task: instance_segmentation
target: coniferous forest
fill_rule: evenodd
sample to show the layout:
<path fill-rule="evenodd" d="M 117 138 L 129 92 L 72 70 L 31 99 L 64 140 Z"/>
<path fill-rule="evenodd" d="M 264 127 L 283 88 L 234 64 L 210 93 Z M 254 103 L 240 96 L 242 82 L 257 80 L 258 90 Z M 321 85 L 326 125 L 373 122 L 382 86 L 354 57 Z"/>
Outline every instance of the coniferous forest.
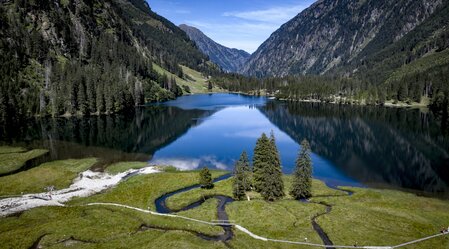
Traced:
<path fill-rule="evenodd" d="M 304 65 L 292 66 L 287 76 L 270 77 L 268 72 L 264 78 L 252 77 L 246 77 L 236 74 L 224 74 L 214 78 L 215 83 L 232 91 L 244 92 L 254 94 L 264 94 L 264 91 L 281 99 L 298 100 L 316 100 L 324 102 L 351 104 L 383 105 L 387 102 L 393 103 L 418 104 L 429 106 L 436 112 L 447 116 L 449 105 L 449 28 L 449 2 L 443 1 L 431 16 L 399 39 L 391 36 L 394 31 L 403 28 L 405 20 L 398 20 L 406 14 L 396 13 L 394 19 L 397 23 L 390 23 L 383 27 L 378 38 L 371 40 L 364 50 L 354 58 L 345 60 L 338 58 L 342 63 L 325 71 L 314 71 L 314 67 L 308 71 L 300 70 Z M 255 59 L 257 63 L 265 65 L 273 70 L 277 70 L 278 65 Z M 333 50 L 328 48 L 320 50 L 311 50 L 319 54 L 325 54 Z M 293 35 L 285 31 L 280 37 Z M 342 39 L 350 39 L 345 35 L 344 31 L 341 35 Z M 317 63 L 327 60 L 320 57 Z M 343 4 L 339 7 L 344 8 L 349 5 Z M 332 51 L 337 54 L 344 51 Z M 333 22 L 327 19 L 321 21 Z M 261 76 L 256 74 L 249 74 L 255 76 Z M 283 32 L 282 28 L 277 32 Z M 273 54 L 274 59 L 278 58 Z M 346 21 L 351 22 L 351 18 Z M 313 23 L 307 25 L 313 26 Z"/>
<path fill-rule="evenodd" d="M 80 115 L 111 113 L 120 111 L 130 107 L 141 105 L 147 102 L 169 100 L 181 95 L 183 91 L 174 78 L 164 74 L 157 73 L 152 66 L 154 62 L 169 72 L 182 78 L 183 74 L 181 64 L 206 73 L 216 70 L 215 66 L 197 49 L 184 32 L 165 19 L 153 13 L 145 1 L 128 1 L 112 0 L 100 1 L 90 0 L 68 1 L 34 1 L 16 0 L 3 2 L 0 8 L 0 70 L 1 75 L 0 94 L 0 120 L 39 115 L 43 116 Z"/>

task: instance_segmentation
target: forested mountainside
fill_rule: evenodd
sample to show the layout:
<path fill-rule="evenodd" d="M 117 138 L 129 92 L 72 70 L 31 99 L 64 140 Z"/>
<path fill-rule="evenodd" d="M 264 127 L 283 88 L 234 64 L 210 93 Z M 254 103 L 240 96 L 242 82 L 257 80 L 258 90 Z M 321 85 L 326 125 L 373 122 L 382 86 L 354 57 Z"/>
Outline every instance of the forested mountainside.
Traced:
<path fill-rule="evenodd" d="M 192 41 L 194 41 L 200 50 L 204 53 L 209 56 L 210 60 L 220 66 L 224 71 L 229 72 L 238 72 L 242 68 L 244 64 L 251 55 L 245 51 L 226 47 L 214 41 L 197 28 L 183 24 L 179 26 L 183 31 L 185 31 Z"/>
<path fill-rule="evenodd" d="M 252 55 L 241 71 L 247 75 L 258 77 L 274 77 L 270 79 L 264 79 L 262 85 L 254 87 L 278 92 L 279 97 L 289 99 L 316 99 L 329 101 L 354 102 L 369 104 L 382 104 L 386 101 L 428 104 L 446 112 L 449 105 L 449 17 L 449 0 L 366 0 L 362 1 L 350 0 L 319 0 L 280 28 Z M 249 88 L 234 80 L 230 88 L 238 89 Z"/>
<path fill-rule="evenodd" d="M 74 1 L 62 0 L 5 0 L 0 4 L 0 120 L 4 120 L 8 117 L 39 115 L 60 115 L 112 113 L 150 101 L 170 99 L 182 94 L 182 90 L 173 78 L 157 72 L 151 68 L 154 62 L 177 76 L 184 76 L 180 64 L 206 73 L 216 70 L 216 66 L 209 62 L 207 57 L 197 49 L 195 45 L 182 30 L 167 20 L 153 12 L 144 0 L 78 0 Z"/>

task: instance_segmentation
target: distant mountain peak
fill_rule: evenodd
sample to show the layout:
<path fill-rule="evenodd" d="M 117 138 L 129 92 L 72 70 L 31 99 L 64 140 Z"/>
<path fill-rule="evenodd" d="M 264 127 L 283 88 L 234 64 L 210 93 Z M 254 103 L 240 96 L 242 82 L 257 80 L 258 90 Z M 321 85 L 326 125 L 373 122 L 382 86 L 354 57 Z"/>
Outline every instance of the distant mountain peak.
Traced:
<path fill-rule="evenodd" d="M 215 63 L 219 65 L 222 69 L 228 72 L 238 72 L 245 63 L 250 56 L 246 51 L 233 48 L 229 48 L 218 43 L 214 41 L 197 28 L 185 24 L 181 24 L 179 27 L 183 30 L 198 47 L 202 52 L 209 56 L 210 60 Z"/>

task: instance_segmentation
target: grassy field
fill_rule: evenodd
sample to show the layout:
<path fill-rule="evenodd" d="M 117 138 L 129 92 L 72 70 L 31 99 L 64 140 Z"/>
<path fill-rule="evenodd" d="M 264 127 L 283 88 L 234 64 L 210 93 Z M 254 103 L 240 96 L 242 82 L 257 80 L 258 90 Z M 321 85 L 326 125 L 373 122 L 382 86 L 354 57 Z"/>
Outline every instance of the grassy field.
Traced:
<path fill-rule="evenodd" d="M 342 198 L 315 198 L 315 201 L 324 201 L 334 206 L 330 214 L 319 217 L 318 221 L 327 232 L 331 240 L 337 244 L 346 243 L 350 243 L 362 245 L 368 244 L 385 245 L 400 244 L 414 239 L 438 233 L 442 227 L 449 227 L 449 202 L 431 198 L 419 197 L 415 195 L 398 191 L 352 188 L 349 189 L 355 192 L 353 196 Z M 405 248 L 449 248 L 449 236 L 431 240 L 427 242 Z"/>
<path fill-rule="evenodd" d="M 131 246 L 137 248 L 203 248 L 208 245 L 217 248 L 225 247 L 223 243 L 205 241 L 195 236 L 196 232 L 212 235 L 219 235 L 223 230 L 219 227 L 189 222 L 183 220 L 150 215 L 131 210 L 115 207 L 93 206 L 83 206 L 84 203 L 99 202 L 114 202 L 144 208 L 148 205 L 154 208 L 154 200 L 164 193 L 198 183 L 198 172 L 175 172 L 173 173 L 160 173 L 149 175 L 136 176 L 120 184 L 115 188 L 98 195 L 86 198 L 82 198 L 72 201 L 70 207 L 46 207 L 36 208 L 25 212 L 18 217 L 14 216 L 0 219 L 0 240 L 5 248 L 28 248 L 43 235 L 40 245 L 45 247 L 60 248 L 68 244 L 78 248 L 118 248 Z M 216 219 L 216 200 L 212 199 L 205 202 L 202 206 L 195 209 L 178 213 L 182 215 L 208 221 Z M 224 171 L 211 171 L 214 177 L 224 174 Z M 127 164 L 115 165 L 123 170 Z M 152 228 L 146 229 L 141 229 L 142 226 Z M 129 166 L 136 166 L 132 162 Z"/>
<path fill-rule="evenodd" d="M 77 175 L 93 166 L 98 161 L 92 157 L 87 159 L 55 161 L 43 164 L 37 167 L 11 175 L 2 177 L 0 179 L 0 196 L 15 195 L 23 193 L 37 193 L 44 192 L 44 188 L 52 185 L 59 189 L 65 188 L 69 186 Z"/>
<path fill-rule="evenodd" d="M 232 179 L 228 179 L 215 184 L 214 189 L 195 189 L 188 192 L 181 193 L 171 197 L 167 199 L 167 204 L 170 208 L 174 210 L 178 210 L 185 206 L 202 198 L 205 196 L 214 195 L 223 195 L 232 196 Z M 341 191 L 335 190 L 327 187 L 323 182 L 314 179 L 313 184 L 313 193 L 315 196 L 330 195 L 345 195 L 345 193 Z M 284 178 L 285 189 L 290 189 L 291 183 L 291 175 L 285 175 Z M 261 200 L 263 199 L 258 193 L 254 192 L 247 193 L 249 194 L 251 200 Z M 285 199 L 293 199 L 288 193 Z"/>
<path fill-rule="evenodd" d="M 19 169 L 24 166 L 26 162 L 30 160 L 48 153 L 48 151 L 46 150 L 37 149 L 28 151 L 26 149 L 18 147 L 0 146 L 0 175 L 15 171 Z"/>
<path fill-rule="evenodd" d="M 174 238 L 180 234 L 183 240 L 176 239 L 169 241 L 165 241 L 166 245 L 171 244 L 170 248 L 178 248 L 184 246 L 196 248 L 215 244 L 200 239 L 190 232 L 201 232 L 213 235 L 214 231 L 210 226 L 190 222 L 182 220 L 149 215 L 134 211 L 111 207 L 45 207 L 33 209 L 23 213 L 20 217 L 0 218 L 0 239 L 3 248 L 29 248 L 39 238 L 44 235 L 40 246 L 59 248 L 63 247 L 64 240 L 73 239 L 74 248 L 129 248 L 130 244 L 134 248 L 156 248 L 156 245 L 162 246 L 165 238 Z M 154 228 L 147 231 L 142 230 L 141 226 L 150 226 Z M 152 240 L 160 240 L 157 244 L 152 244 Z M 172 229 L 168 233 L 163 229 Z M 146 240 L 140 240 L 144 236 Z"/>
<path fill-rule="evenodd" d="M 177 84 L 182 87 L 183 85 L 189 87 L 192 94 L 204 93 L 213 92 L 222 92 L 223 90 L 214 86 L 210 92 L 208 88 L 207 78 L 199 72 L 185 66 L 181 66 L 182 69 L 185 76 L 183 79 L 174 74 L 164 69 L 158 65 L 153 63 L 154 70 L 160 74 L 165 74 L 169 77 L 175 77 Z M 184 91 L 183 89 L 184 93 L 187 93 Z"/>
<path fill-rule="evenodd" d="M 420 197 L 412 194 L 397 191 L 356 188 L 347 188 L 355 193 L 349 197 L 345 192 L 329 188 L 321 181 L 313 180 L 313 202 L 322 202 L 333 206 L 331 212 L 318 218 L 318 222 L 335 244 L 352 245 L 393 245 L 437 233 L 441 228 L 449 225 L 449 202 L 436 199 Z M 227 210 L 230 219 L 261 236 L 277 239 L 285 239 L 295 241 L 305 241 L 317 243 L 323 243 L 311 226 L 311 218 L 315 215 L 325 211 L 325 206 L 314 203 L 306 203 L 295 201 L 288 195 L 283 200 L 272 203 L 263 201 L 257 193 L 250 193 L 252 200 L 235 202 L 228 205 Z M 213 190 L 197 189 L 170 197 L 167 201 L 170 208 L 178 209 L 205 196 L 214 194 L 231 195 L 232 178 L 216 184 Z M 449 237 L 447 236 L 405 248 L 449 248 Z M 255 244 L 262 243 L 243 234 L 235 236 L 230 245 L 240 248 L 253 248 Z M 274 248 L 309 248 L 295 245 L 266 243 L 260 246 Z M 285 190 L 290 189 L 291 181 L 291 176 L 284 176 Z"/>
<path fill-rule="evenodd" d="M 165 193 L 171 192 L 184 187 L 196 184 L 198 183 L 198 172 L 175 172 L 171 173 L 161 173 L 135 176 L 126 181 L 121 183 L 114 188 L 104 193 L 86 198 L 82 198 L 72 201 L 72 204 L 83 204 L 93 202 L 110 202 L 133 206 L 144 209 L 156 210 L 155 209 L 154 201 L 159 197 Z M 214 178 L 224 174 L 224 171 L 212 171 L 212 175 Z"/>
<path fill-rule="evenodd" d="M 1 146 L 0 146 L 0 154 L 18 153 L 26 152 L 27 150 L 25 148 L 19 147 Z"/>
<path fill-rule="evenodd" d="M 40 245 L 46 248 L 61 248 L 69 246 L 76 248 L 225 248 L 225 243 L 202 240 L 195 233 L 199 232 L 210 235 L 222 234 L 222 228 L 168 217 L 161 217 L 117 207 L 93 206 L 84 206 L 84 204 L 95 202 L 113 202 L 155 211 L 154 200 L 165 193 L 198 183 L 198 172 L 167 172 L 135 176 L 104 192 L 90 197 L 72 200 L 67 207 L 44 207 L 32 209 L 19 215 L 0 219 L 0 240 L 3 248 L 28 248 L 42 236 Z M 355 192 L 351 197 L 342 191 L 328 188 L 322 181 L 313 180 L 313 202 L 324 202 L 333 206 L 331 213 L 318 217 L 317 221 L 335 244 L 383 245 L 396 244 L 438 232 L 441 227 L 449 225 L 449 202 L 396 191 L 353 188 L 348 189 Z M 287 195 L 283 200 L 271 203 L 262 200 L 258 194 L 250 193 L 252 201 L 236 201 L 225 206 L 230 219 L 259 235 L 275 239 L 282 239 L 323 243 L 311 225 L 311 218 L 317 214 L 325 212 L 325 206 L 320 204 L 299 202 Z M 197 189 L 168 198 L 168 206 L 175 209 L 191 203 L 207 195 L 231 195 L 232 178 L 215 184 L 212 190 Z M 309 247 L 256 240 L 235 229 L 235 237 L 227 243 L 234 248 L 311 248 Z M 217 199 L 208 199 L 201 207 L 178 213 L 184 216 L 208 221 L 216 219 Z M 80 160 L 59 161 L 43 165 L 28 171 L 50 168 L 54 171 L 65 172 L 69 167 L 74 172 L 82 170 L 89 164 L 94 163 L 95 159 L 86 159 L 83 165 Z M 449 240 L 447 236 L 405 248 L 449 248 Z M 121 163 L 109 166 L 107 172 L 116 173 L 132 168 L 144 167 L 142 163 Z M 290 189 L 291 176 L 284 176 L 286 190 Z M 225 171 L 212 171 L 213 177 L 224 175 Z M 72 161 L 72 165 L 55 167 L 55 165 Z M 33 175 L 46 175 L 46 171 L 39 172 L 35 171 Z M 61 174 L 60 179 L 69 179 L 69 175 Z M 31 185 L 36 188 L 48 180 Z M 0 177 L 0 183 L 4 182 L 9 177 Z M 9 183 L 17 188 L 21 185 Z M 27 171 L 12 176 L 27 173 Z"/>
<path fill-rule="evenodd" d="M 146 162 L 119 162 L 121 163 L 116 163 L 109 166 L 104 171 L 110 174 L 115 174 L 119 173 L 124 172 L 131 169 L 140 169 L 148 166 L 148 163 Z"/>

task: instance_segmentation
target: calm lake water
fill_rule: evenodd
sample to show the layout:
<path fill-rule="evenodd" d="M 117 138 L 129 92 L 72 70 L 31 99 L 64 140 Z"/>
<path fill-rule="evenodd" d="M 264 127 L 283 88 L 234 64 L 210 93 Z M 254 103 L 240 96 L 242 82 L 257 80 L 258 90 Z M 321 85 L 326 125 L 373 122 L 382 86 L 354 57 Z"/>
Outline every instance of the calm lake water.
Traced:
<path fill-rule="evenodd" d="M 173 165 L 185 170 L 207 167 L 230 170 L 242 151 L 246 150 L 251 157 L 257 139 L 264 132 L 268 134 L 273 131 L 276 137 L 284 172 L 289 174 L 293 171 L 300 141 L 306 137 L 311 143 L 314 175 L 332 185 L 367 186 L 410 189 L 447 197 L 449 193 L 449 137 L 447 124 L 427 111 L 374 107 L 359 107 L 304 103 L 290 103 L 234 94 L 207 94 L 181 97 L 174 101 L 137 109 L 133 112 L 118 115 L 82 118 L 35 119 L 20 126 L 2 127 L 0 136 L 2 143 L 25 146 L 31 148 L 48 148 L 50 152 L 42 161 L 95 156 L 103 160 L 95 167 L 100 168 L 113 162 L 134 160 Z"/>

